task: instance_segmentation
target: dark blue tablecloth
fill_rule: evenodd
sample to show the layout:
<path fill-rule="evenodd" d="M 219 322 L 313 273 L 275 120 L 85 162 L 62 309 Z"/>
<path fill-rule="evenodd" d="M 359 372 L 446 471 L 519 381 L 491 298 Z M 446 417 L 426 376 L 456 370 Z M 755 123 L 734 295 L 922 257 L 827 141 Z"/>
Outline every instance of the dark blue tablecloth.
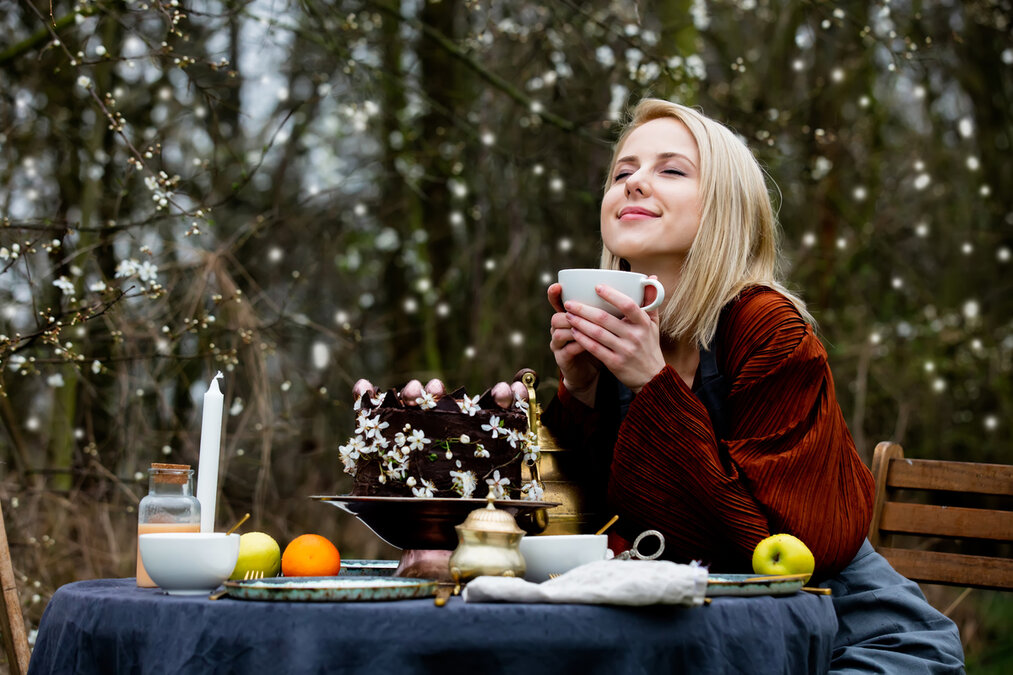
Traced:
<path fill-rule="evenodd" d="M 455 596 L 441 609 L 428 600 L 356 603 L 288 603 L 168 596 L 155 589 L 137 589 L 133 579 L 81 581 L 59 588 L 42 617 L 29 674 L 202 673 L 520 673 L 524 675 L 582 673 L 822 673 L 829 664 L 837 623 L 830 597 L 800 593 L 786 597 L 715 598 L 711 604 L 698 608 L 567 605 L 467 604 Z"/>

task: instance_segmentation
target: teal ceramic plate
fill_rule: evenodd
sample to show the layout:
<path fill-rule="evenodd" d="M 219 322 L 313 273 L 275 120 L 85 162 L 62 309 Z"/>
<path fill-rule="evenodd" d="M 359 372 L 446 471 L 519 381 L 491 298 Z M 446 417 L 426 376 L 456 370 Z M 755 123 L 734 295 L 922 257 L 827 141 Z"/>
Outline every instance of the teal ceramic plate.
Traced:
<path fill-rule="evenodd" d="M 434 580 L 370 576 L 330 577 L 280 577 L 243 581 L 226 581 L 224 585 L 228 591 L 228 597 L 249 600 L 271 601 L 350 602 L 385 601 L 431 597 L 435 595 L 438 583 Z"/>
<path fill-rule="evenodd" d="M 399 564 L 398 560 L 345 559 L 344 559 L 342 559 L 339 576 L 345 577 L 362 576 L 374 576 L 379 577 L 392 576 L 396 570 Z"/>
<path fill-rule="evenodd" d="M 717 574 L 709 576 L 706 596 L 750 596 L 773 595 L 790 595 L 800 590 L 803 586 L 805 575 L 772 575 L 768 576 L 752 574 Z"/>

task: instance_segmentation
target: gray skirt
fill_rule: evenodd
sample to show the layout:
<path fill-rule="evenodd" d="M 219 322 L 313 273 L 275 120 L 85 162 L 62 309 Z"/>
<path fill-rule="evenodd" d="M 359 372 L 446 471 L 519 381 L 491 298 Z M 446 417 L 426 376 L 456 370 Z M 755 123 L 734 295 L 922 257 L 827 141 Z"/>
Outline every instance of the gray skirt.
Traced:
<path fill-rule="evenodd" d="M 964 653 L 956 624 L 929 604 L 917 584 L 900 575 L 866 540 L 853 560 L 839 575 L 819 585 L 831 589 L 839 626 L 836 635 L 830 673 L 887 673 L 891 674 L 942 673 L 964 673 Z"/>

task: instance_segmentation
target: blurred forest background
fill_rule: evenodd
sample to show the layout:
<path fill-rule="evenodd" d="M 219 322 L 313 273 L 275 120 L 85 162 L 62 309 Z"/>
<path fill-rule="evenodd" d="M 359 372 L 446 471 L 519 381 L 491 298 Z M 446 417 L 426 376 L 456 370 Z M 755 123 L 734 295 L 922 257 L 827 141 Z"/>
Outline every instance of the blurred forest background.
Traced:
<path fill-rule="evenodd" d="M 325 534 L 349 557 L 396 557 L 358 522 L 306 496 L 348 492 L 336 450 L 352 430 L 350 385 L 361 376 L 387 387 L 434 376 L 477 393 L 527 366 L 542 374 L 541 397 L 555 390 L 545 289 L 561 267 L 597 265 L 599 198 L 615 122 L 631 102 L 649 94 L 700 107 L 738 132 L 768 169 L 784 233 L 790 284 L 807 299 L 829 351 L 842 407 L 865 460 L 878 440 L 896 439 L 910 456 L 1008 463 L 1013 415 L 1011 252 L 1013 244 L 1013 57 L 1011 0 L 670 0 L 658 2 L 598 0 L 233 0 L 0 0 L 0 498 L 30 629 L 57 587 L 75 579 L 133 575 L 136 513 L 151 461 L 197 464 L 202 396 L 216 370 L 225 372 L 226 417 L 218 523 L 222 529 L 250 510 L 250 524 L 285 543 L 303 531 Z M 1009 672 L 1012 607 L 1008 594 L 974 593 L 956 609 L 972 672 Z M 960 589 L 926 589 L 938 607 L 948 605 Z"/>

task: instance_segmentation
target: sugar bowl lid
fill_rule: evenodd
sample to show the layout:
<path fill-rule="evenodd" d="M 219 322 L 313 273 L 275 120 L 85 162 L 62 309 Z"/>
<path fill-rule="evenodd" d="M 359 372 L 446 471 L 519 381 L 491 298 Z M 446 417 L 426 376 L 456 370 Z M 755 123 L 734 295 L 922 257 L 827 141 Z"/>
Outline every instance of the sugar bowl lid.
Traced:
<path fill-rule="evenodd" d="M 465 520 L 459 527 L 474 531 L 495 532 L 513 534 L 523 534 L 524 532 L 517 524 L 514 516 L 505 510 L 497 508 L 494 503 L 495 496 L 491 488 L 486 498 L 487 502 L 486 506 L 471 511 Z"/>

